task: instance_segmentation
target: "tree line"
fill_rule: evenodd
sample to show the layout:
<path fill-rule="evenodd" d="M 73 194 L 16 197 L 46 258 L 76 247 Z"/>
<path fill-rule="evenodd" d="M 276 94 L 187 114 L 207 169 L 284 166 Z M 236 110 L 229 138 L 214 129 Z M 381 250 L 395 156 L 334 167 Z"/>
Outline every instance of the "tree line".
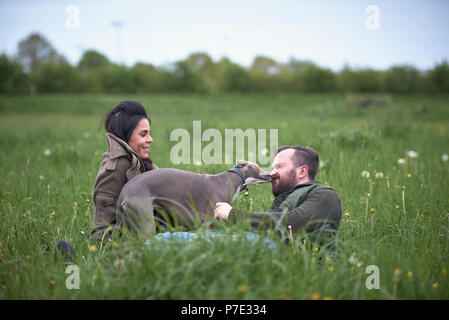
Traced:
<path fill-rule="evenodd" d="M 181 93 L 185 92 L 202 93 L 245 92 L 300 93 L 348 92 L 355 93 L 395 93 L 399 94 L 420 93 L 430 94 L 449 93 L 449 66 L 446 60 L 436 64 L 431 70 L 421 71 L 411 65 L 397 65 L 384 70 L 377 70 L 369 68 L 353 68 L 347 65 L 338 73 L 309 61 L 303 61 L 292 58 L 285 64 L 265 56 L 257 56 L 248 68 L 242 67 L 225 57 L 215 62 L 206 52 L 191 53 L 186 59 L 166 65 L 158 66 L 146 63 L 137 63 L 130 67 L 112 62 L 105 55 L 93 50 L 85 51 L 77 65 L 71 65 L 49 42 L 45 37 L 37 33 L 33 33 L 18 43 L 17 55 L 0 54 L 0 93 Z"/>

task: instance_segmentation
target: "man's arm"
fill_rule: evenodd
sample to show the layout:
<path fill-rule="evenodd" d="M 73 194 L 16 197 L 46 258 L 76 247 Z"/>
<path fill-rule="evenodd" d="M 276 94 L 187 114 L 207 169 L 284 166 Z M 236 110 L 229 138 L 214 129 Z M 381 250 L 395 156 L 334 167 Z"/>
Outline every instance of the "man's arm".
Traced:
<path fill-rule="evenodd" d="M 286 230 L 290 224 L 293 233 L 303 229 L 307 232 L 312 232 L 326 223 L 330 223 L 338 228 L 341 217 L 341 203 L 339 198 L 334 190 L 326 189 L 321 189 L 313 192 L 297 207 L 285 213 L 281 212 L 249 212 L 236 208 L 232 208 L 229 213 L 228 219 L 235 223 L 241 220 L 250 219 L 251 226 L 254 228 L 268 228 L 278 224 Z"/>

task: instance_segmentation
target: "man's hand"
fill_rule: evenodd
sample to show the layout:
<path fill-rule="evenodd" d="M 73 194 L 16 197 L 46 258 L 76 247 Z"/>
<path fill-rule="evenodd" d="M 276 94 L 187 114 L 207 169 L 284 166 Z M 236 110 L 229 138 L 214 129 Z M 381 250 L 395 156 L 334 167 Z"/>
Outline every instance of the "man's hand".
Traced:
<path fill-rule="evenodd" d="M 221 218 L 227 220 L 229 216 L 229 212 L 231 211 L 232 207 L 228 203 L 224 202 L 217 202 L 215 206 L 214 216 L 216 219 Z"/>

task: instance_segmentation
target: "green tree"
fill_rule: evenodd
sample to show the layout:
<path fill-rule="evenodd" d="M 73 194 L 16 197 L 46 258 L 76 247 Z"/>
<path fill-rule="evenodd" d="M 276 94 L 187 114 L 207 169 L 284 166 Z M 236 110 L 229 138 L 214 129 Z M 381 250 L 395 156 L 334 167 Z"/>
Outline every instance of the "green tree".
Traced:
<path fill-rule="evenodd" d="M 96 70 L 99 68 L 106 67 L 109 63 L 109 61 L 106 56 L 94 50 L 88 50 L 83 53 L 83 55 L 78 64 L 78 68 L 82 73 L 86 73 L 90 71 Z"/>
<path fill-rule="evenodd" d="M 64 93 L 79 92 L 82 90 L 80 74 L 77 69 L 68 63 L 62 56 L 61 58 L 56 61 L 51 61 L 44 64 L 40 65 L 37 71 L 37 81 L 36 83 L 38 92 L 47 93 Z"/>
<path fill-rule="evenodd" d="M 141 63 L 137 63 L 130 69 L 133 85 L 136 89 L 137 93 L 157 93 L 166 91 L 166 85 L 165 79 L 159 70 L 154 66 L 150 64 Z"/>
<path fill-rule="evenodd" d="M 244 68 L 237 64 L 233 63 L 227 58 L 223 58 L 216 64 L 217 70 L 217 87 L 219 92 L 245 92 L 249 91 L 250 87 L 250 79 L 249 74 Z"/>
<path fill-rule="evenodd" d="M 205 91 L 210 92 L 217 92 L 217 84 L 216 67 L 211 57 L 207 53 L 201 52 L 193 53 L 189 55 L 185 61 L 190 69 L 197 75 L 201 78 L 202 86 L 204 86 Z"/>
<path fill-rule="evenodd" d="M 422 77 L 420 73 L 417 69 L 412 66 L 406 65 L 401 65 L 397 66 L 390 67 L 385 73 L 384 84 L 385 89 L 387 92 L 404 94 L 409 93 L 414 93 L 420 91 L 423 85 L 422 81 Z"/>
<path fill-rule="evenodd" d="M 435 65 L 435 67 L 428 72 L 428 78 L 430 87 L 429 90 L 430 92 L 449 93 L 449 66 L 447 61 L 443 60 L 440 64 Z"/>
<path fill-rule="evenodd" d="M 341 91 L 346 92 L 372 93 L 381 92 L 383 88 L 383 72 L 367 68 L 365 69 L 351 69 L 347 64 L 343 69 L 337 76 L 338 85 Z"/>
<path fill-rule="evenodd" d="M 31 95 L 36 93 L 37 72 L 40 65 L 53 61 L 57 60 L 59 57 L 56 51 L 48 41 L 47 39 L 38 33 L 33 33 L 23 40 L 19 42 L 18 47 L 18 59 L 23 64 L 24 69 L 29 75 L 30 91 Z"/>
<path fill-rule="evenodd" d="M 27 88 L 27 77 L 22 68 L 19 62 L 14 59 L 9 58 L 6 54 L 0 54 L 0 93 L 21 93 L 26 92 Z"/>

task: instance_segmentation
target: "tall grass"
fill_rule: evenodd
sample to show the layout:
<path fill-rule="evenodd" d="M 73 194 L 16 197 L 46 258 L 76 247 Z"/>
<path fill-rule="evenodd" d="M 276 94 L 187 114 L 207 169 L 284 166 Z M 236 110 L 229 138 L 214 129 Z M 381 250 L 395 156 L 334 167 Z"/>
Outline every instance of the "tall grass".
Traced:
<path fill-rule="evenodd" d="M 362 108 L 347 104 L 345 97 L 336 95 L 184 95 L 126 96 L 49 95 L 36 97 L 0 96 L 0 157 L 2 182 L 0 186 L 0 299 L 324 299 L 448 299 L 449 221 L 448 162 L 442 161 L 442 154 L 449 154 L 449 101 L 446 96 L 424 97 L 393 96 L 390 105 Z M 315 148 L 320 154 L 322 164 L 316 179 L 336 189 L 342 201 L 343 213 L 337 240 L 339 254 L 335 255 L 302 246 L 282 243 L 276 235 L 260 233 L 277 241 L 278 250 L 267 249 L 260 243 L 217 239 L 210 243 L 201 238 L 188 242 L 155 244 L 148 249 L 137 236 L 130 235 L 102 246 L 88 239 L 92 218 L 91 191 L 106 144 L 101 120 L 108 109 L 123 99 L 140 100 L 151 114 L 153 135 L 152 158 L 159 167 L 176 167 L 200 173 L 219 173 L 233 165 L 173 165 L 170 161 L 170 132 L 177 128 L 192 129 L 192 120 L 202 120 L 202 129 L 275 128 L 279 130 L 279 145 L 300 144 Z M 251 185 L 248 197 L 239 196 L 233 206 L 255 211 L 265 211 L 273 199 L 270 185 Z M 77 255 L 71 263 L 53 259 L 56 243 L 62 239 L 72 241 Z M 80 270 L 80 290 L 66 289 L 66 266 L 76 264 Z M 365 272 L 368 265 L 377 265 L 380 271 L 380 289 L 368 290 L 365 283 L 369 275 Z M 248 229 L 244 225 L 228 226 L 221 224 L 221 231 L 239 234 Z M 406 156 L 409 149 L 419 153 L 417 159 Z M 361 171 L 369 171 L 370 178 L 362 178 Z M 398 164 L 398 158 L 404 158 L 405 164 Z"/>

